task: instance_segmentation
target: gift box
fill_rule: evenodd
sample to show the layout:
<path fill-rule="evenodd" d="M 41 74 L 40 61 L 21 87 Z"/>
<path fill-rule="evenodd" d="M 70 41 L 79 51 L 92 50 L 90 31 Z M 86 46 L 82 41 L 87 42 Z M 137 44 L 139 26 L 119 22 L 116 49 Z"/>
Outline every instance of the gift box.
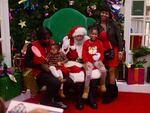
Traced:
<path fill-rule="evenodd" d="M 7 73 L 12 74 L 14 73 L 14 68 L 12 67 L 8 67 L 7 69 Z"/>
<path fill-rule="evenodd" d="M 147 67 L 147 82 L 150 83 L 150 67 Z"/>
<path fill-rule="evenodd" d="M 126 68 L 127 84 L 144 84 L 144 80 L 145 70 L 144 68 Z"/>
<path fill-rule="evenodd" d="M 6 67 L 7 70 L 5 71 L 3 66 L 0 66 L 0 77 L 5 75 L 5 73 L 13 74 L 14 72 L 14 68 L 12 67 Z"/>
<path fill-rule="evenodd" d="M 15 73 L 13 74 L 16 79 L 17 82 L 16 83 L 11 80 L 10 79 L 7 75 L 5 75 L 2 77 L 0 77 L 0 96 L 4 98 L 6 100 L 8 100 L 14 97 L 19 95 L 21 93 L 22 89 L 22 81 L 21 83 L 22 79 L 22 74 L 20 73 Z"/>
<path fill-rule="evenodd" d="M 21 54 L 16 54 L 13 59 L 13 64 L 14 70 L 19 71 L 17 72 L 22 72 L 24 70 L 25 66 L 25 59 L 22 55 L 21 57 Z"/>
<path fill-rule="evenodd" d="M 23 80 L 24 90 L 30 89 L 32 96 L 36 95 L 39 90 L 36 80 L 34 77 L 33 75 L 32 77 L 32 69 L 30 68 L 25 68 L 23 72 Z"/>

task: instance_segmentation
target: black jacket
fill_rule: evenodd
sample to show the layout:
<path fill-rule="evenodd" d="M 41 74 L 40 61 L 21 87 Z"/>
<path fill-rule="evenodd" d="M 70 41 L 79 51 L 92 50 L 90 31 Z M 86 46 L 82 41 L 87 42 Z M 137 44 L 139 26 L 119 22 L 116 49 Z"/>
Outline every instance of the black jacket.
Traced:
<path fill-rule="evenodd" d="M 112 46 L 113 47 L 117 47 L 119 51 L 122 51 L 123 49 L 123 40 L 120 34 L 120 31 L 115 23 L 116 22 L 114 22 L 111 20 L 110 19 L 107 23 L 107 35 L 110 42 Z M 100 31 L 102 30 L 101 27 L 100 23 L 99 21 Z"/>

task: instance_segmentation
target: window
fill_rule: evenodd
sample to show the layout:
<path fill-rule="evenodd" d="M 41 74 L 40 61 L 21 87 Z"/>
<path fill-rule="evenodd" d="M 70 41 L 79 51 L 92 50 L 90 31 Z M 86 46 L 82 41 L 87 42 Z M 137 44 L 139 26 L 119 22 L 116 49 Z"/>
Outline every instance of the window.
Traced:
<path fill-rule="evenodd" d="M 9 66 L 11 66 L 11 55 L 10 40 L 10 34 L 9 23 L 9 19 L 8 4 L 8 0 L 0 0 L 0 52 L 4 57 L 4 62 Z"/>

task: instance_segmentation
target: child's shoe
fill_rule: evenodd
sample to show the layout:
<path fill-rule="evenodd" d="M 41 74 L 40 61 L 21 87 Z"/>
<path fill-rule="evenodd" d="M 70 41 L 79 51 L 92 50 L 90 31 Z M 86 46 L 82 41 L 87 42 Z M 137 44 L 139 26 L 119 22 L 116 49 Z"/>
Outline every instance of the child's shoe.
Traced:
<path fill-rule="evenodd" d="M 88 97 L 89 91 L 89 87 L 85 87 L 84 90 L 82 97 L 83 99 L 87 99 Z"/>
<path fill-rule="evenodd" d="M 61 90 L 59 91 L 59 95 L 61 98 L 65 98 L 66 97 L 63 92 L 63 90 Z"/>
<path fill-rule="evenodd" d="M 102 92 L 106 92 L 106 86 L 104 84 L 100 86 L 101 93 Z"/>

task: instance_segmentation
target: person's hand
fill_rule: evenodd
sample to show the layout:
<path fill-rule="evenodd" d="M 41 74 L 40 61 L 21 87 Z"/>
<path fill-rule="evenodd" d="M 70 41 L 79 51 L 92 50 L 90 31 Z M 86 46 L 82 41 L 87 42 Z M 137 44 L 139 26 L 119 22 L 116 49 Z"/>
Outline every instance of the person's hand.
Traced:
<path fill-rule="evenodd" d="M 63 66 L 65 64 L 62 62 L 58 62 L 58 64 L 57 62 L 58 66 Z"/>
<path fill-rule="evenodd" d="M 97 54 L 93 55 L 93 59 L 94 61 L 98 61 L 100 58 L 101 54 L 99 53 L 95 53 Z"/>
<path fill-rule="evenodd" d="M 62 47 L 64 49 L 66 49 L 70 47 L 70 40 L 67 35 L 65 38 L 64 36 Z"/>
<path fill-rule="evenodd" d="M 85 64 L 85 69 L 88 70 L 93 68 L 93 67 L 92 63 L 88 62 Z"/>
<path fill-rule="evenodd" d="M 98 62 L 97 60 L 94 64 L 98 66 L 98 68 L 100 68 L 105 67 L 102 61 L 100 59 Z"/>
<path fill-rule="evenodd" d="M 47 110 L 42 108 L 37 108 L 33 110 L 29 112 L 26 113 L 51 113 Z"/>
<path fill-rule="evenodd" d="M 41 64 L 41 68 L 43 71 L 50 72 L 50 70 L 48 64 Z"/>

